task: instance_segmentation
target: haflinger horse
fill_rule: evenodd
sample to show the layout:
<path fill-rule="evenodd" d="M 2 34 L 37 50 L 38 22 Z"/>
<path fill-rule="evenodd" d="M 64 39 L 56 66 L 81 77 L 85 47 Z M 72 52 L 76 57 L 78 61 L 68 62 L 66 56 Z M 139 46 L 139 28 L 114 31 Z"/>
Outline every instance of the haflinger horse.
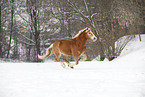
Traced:
<path fill-rule="evenodd" d="M 67 63 L 70 68 L 73 68 L 73 66 L 78 64 L 79 57 L 82 56 L 80 60 L 83 61 L 88 59 L 88 55 L 86 53 L 86 44 L 87 40 L 91 40 L 95 42 L 97 39 L 97 38 L 93 33 L 90 28 L 86 27 L 86 28 L 80 31 L 79 32 L 78 34 L 74 36 L 74 38 L 67 40 L 68 39 L 63 39 L 57 40 L 52 44 L 50 46 L 47 50 L 45 55 L 42 56 L 38 55 L 39 60 L 40 59 L 43 59 L 48 57 L 52 55 L 53 54 L 55 54 L 56 58 L 56 61 L 60 62 L 62 66 L 62 67 L 66 67 L 65 66 L 64 62 L 60 61 L 61 53 L 63 56 L 63 60 Z M 68 61 L 67 60 L 67 56 L 74 56 L 75 62 L 75 64 L 71 63 Z"/>

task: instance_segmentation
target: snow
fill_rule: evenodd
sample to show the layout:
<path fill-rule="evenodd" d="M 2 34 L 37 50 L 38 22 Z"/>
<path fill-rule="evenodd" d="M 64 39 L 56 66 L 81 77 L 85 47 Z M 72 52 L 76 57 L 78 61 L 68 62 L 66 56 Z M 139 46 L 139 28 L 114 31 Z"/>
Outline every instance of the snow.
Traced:
<path fill-rule="evenodd" d="M 96 61 L 91 61 L 79 62 L 79 64 L 72 69 L 68 68 L 69 67 L 63 68 L 61 67 L 60 63 L 51 61 L 48 61 L 44 63 L 0 63 L 0 97 L 145 97 L 145 35 L 142 35 L 142 42 L 139 41 L 138 37 L 135 38 L 135 39 L 128 43 L 128 44 L 125 48 L 120 56 L 116 59 L 110 62 L 108 61 L 102 61 L 104 62 Z"/>

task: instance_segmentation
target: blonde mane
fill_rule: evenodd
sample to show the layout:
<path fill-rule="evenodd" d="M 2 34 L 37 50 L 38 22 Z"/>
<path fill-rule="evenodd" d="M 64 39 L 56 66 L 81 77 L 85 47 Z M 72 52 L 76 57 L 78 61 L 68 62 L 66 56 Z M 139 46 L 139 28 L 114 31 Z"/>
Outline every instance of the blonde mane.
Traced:
<path fill-rule="evenodd" d="M 73 39 L 79 36 L 84 30 L 88 29 L 88 27 L 87 27 L 83 29 L 78 32 L 73 38 Z"/>

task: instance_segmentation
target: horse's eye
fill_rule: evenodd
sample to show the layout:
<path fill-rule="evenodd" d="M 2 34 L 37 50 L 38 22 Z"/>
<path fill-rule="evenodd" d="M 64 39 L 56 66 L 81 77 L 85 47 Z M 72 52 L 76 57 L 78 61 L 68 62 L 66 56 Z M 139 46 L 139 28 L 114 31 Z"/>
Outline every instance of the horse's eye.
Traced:
<path fill-rule="evenodd" d="M 92 34 L 90 32 L 87 34 Z"/>

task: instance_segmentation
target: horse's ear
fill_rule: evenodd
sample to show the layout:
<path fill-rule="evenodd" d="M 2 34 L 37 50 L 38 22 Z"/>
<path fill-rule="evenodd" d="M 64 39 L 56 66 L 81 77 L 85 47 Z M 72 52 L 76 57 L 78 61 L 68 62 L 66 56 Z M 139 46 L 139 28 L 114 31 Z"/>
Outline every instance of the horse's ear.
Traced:
<path fill-rule="evenodd" d="M 86 27 L 86 31 L 87 30 L 90 28 Z"/>
<path fill-rule="evenodd" d="M 86 31 L 84 32 L 88 31 L 89 28 L 87 26 L 84 31 Z"/>

